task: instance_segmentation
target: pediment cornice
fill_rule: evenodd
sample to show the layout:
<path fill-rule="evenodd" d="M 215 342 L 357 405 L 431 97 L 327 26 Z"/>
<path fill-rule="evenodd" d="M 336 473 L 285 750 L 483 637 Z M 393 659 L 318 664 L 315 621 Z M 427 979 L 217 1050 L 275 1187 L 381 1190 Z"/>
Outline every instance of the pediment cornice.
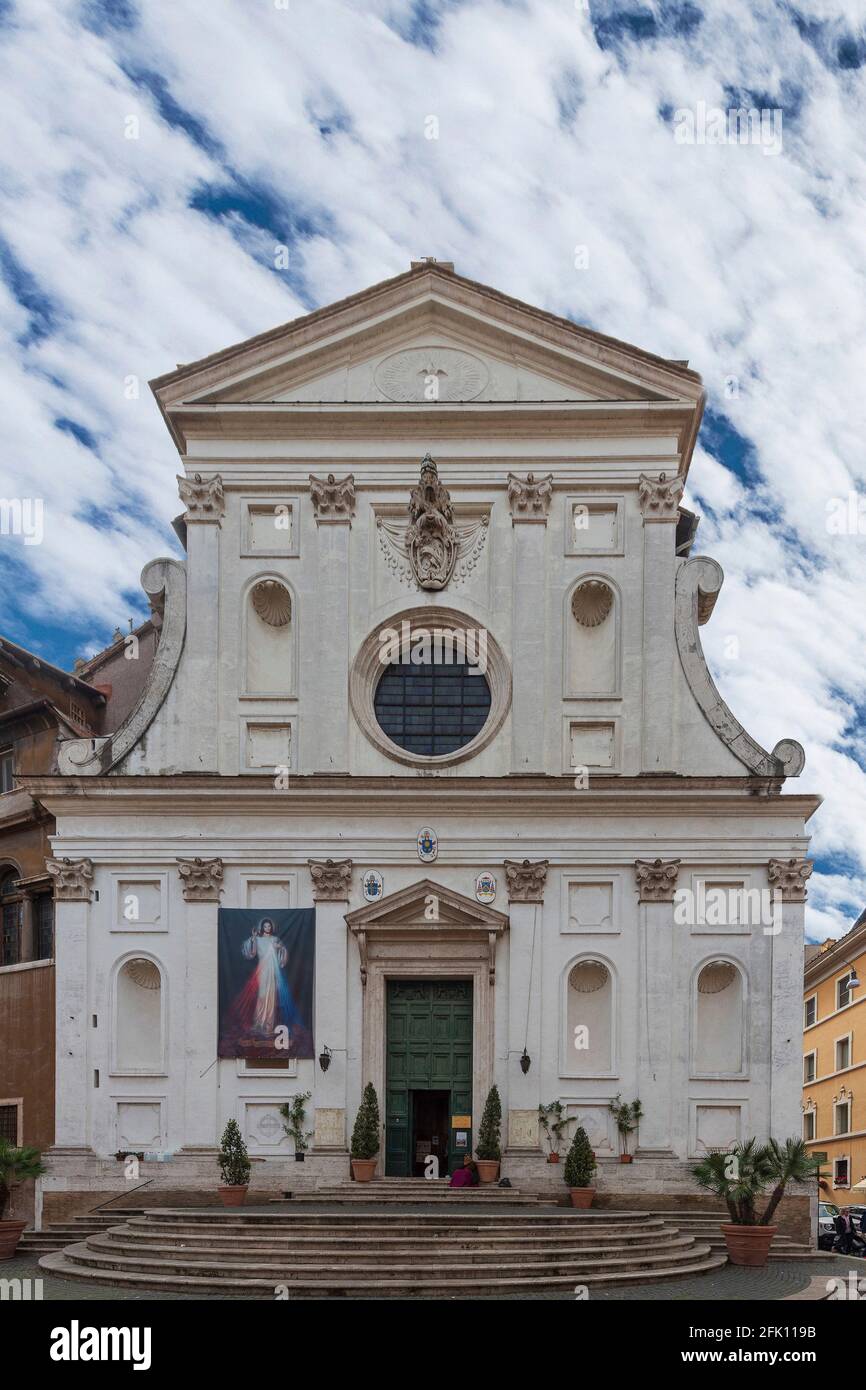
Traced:
<path fill-rule="evenodd" d="M 492 932 L 499 934 L 508 929 L 509 921 L 507 916 L 431 879 L 425 878 L 378 901 L 347 914 L 345 919 L 351 931 L 369 934 L 446 934 L 454 931 L 464 936 L 475 933 L 485 936 Z"/>
<path fill-rule="evenodd" d="M 264 407 L 296 387 L 394 350 L 426 333 L 432 343 L 440 336 L 443 345 L 489 354 L 492 358 L 559 382 L 567 398 L 585 402 L 674 403 L 689 410 L 695 419 L 687 438 L 692 442 L 704 401 L 700 377 L 682 364 L 664 359 L 522 302 L 442 268 L 424 266 L 153 380 L 151 385 L 180 451 L 184 451 L 190 409 L 209 407 L 215 426 L 231 406 Z M 379 399 L 340 402 L 369 413 L 383 403 Z M 284 408 L 305 402 L 278 402 Z"/>

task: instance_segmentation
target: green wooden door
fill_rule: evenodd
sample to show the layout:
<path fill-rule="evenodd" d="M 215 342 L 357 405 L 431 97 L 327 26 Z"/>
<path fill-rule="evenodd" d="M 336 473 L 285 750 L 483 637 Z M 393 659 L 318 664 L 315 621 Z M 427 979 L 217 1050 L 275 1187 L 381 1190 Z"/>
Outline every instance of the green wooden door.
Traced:
<path fill-rule="evenodd" d="M 429 1090 L 450 1092 L 450 1116 L 471 1116 L 472 1086 L 472 982 L 455 980 L 433 981 L 387 981 L 386 1085 L 385 1108 L 386 1140 L 386 1176 L 408 1176 L 413 1169 L 412 1091 Z M 439 1167 L 442 1176 L 462 1162 L 463 1153 L 471 1150 L 471 1123 L 467 1128 L 466 1149 L 456 1150 L 453 1130 L 446 1164 Z"/>

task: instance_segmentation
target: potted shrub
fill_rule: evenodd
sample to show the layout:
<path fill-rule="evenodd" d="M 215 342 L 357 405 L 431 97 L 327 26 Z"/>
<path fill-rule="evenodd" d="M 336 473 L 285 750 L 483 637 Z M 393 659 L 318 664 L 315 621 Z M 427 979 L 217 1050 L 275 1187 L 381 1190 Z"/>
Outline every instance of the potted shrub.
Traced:
<path fill-rule="evenodd" d="M 476 1143 L 476 1161 L 481 1184 L 494 1182 L 498 1178 L 501 1156 L 501 1102 L 498 1089 L 494 1084 L 490 1089 L 486 1100 Z"/>
<path fill-rule="evenodd" d="M 355 1180 L 359 1182 L 371 1181 L 375 1171 L 380 1144 L 380 1124 L 378 1100 L 372 1083 L 367 1083 L 363 1093 L 361 1104 L 357 1113 L 353 1130 L 350 1149 L 352 1174 Z"/>
<path fill-rule="evenodd" d="M 619 1136 L 620 1148 L 620 1163 L 629 1164 L 633 1161 L 633 1157 L 629 1151 L 629 1136 L 637 1129 L 643 1113 L 640 1101 L 637 1099 L 632 1102 L 622 1102 L 619 1093 L 610 1102 L 609 1109 L 614 1116 Z"/>
<path fill-rule="evenodd" d="M 224 1207 L 243 1205 L 249 1182 L 251 1166 L 246 1147 L 242 1138 L 237 1122 L 233 1118 L 227 1122 L 222 1138 L 218 1159 L 223 1184 L 217 1188 Z"/>
<path fill-rule="evenodd" d="M 596 1189 L 590 1185 L 597 1166 L 595 1156 L 583 1127 L 578 1127 L 574 1134 L 564 1166 L 564 1180 L 569 1189 L 572 1205 L 578 1208 L 590 1208 Z"/>
<path fill-rule="evenodd" d="M 547 1105 L 538 1106 L 539 1123 L 544 1132 L 545 1138 L 548 1145 L 548 1163 L 556 1164 L 560 1162 L 560 1147 L 564 1132 L 570 1122 L 570 1118 L 565 1115 L 564 1108 L 561 1101 L 557 1100 Z"/>
<path fill-rule="evenodd" d="M 41 1153 L 37 1148 L 30 1146 L 15 1147 L 8 1140 L 0 1139 L 0 1260 L 10 1259 L 14 1256 L 22 1233 L 27 1225 L 26 1220 L 11 1219 L 13 1185 L 41 1176 L 46 1170 L 41 1160 Z M 5 1219 L 8 1205 L 9 1219 Z"/>
<path fill-rule="evenodd" d="M 303 1162 L 308 1148 L 308 1141 L 312 1136 L 313 1131 L 305 1131 L 303 1126 L 306 1118 L 306 1103 L 311 1097 L 311 1091 L 304 1093 L 299 1093 L 292 1098 L 291 1103 L 285 1103 L 280 1108 L 280 1114 L 282 1118 L 285 1131 L 294 1141 L 295 1161 Z"/>
<path fill-rule="evenodd" d="M 802 1139 L 790 1138 L 783 1145 L 772 1139 L 762 1146 L 753 1138 L 734 1146 L 729 1152 L 711 1152 L 691 1170 L 699 1186 L 712 1192 L 724 1201 L 730 1217 L 730 1223 L 722 1225 L 729 1261 L 735 1265 L 762 1266 L 766 1264 L 771 1244 L 777 1229 L 771 1222 L 789 1181 L 803 1182 L 815 1176 L 821 1163 L 809 1155 Z M 769 1198 L 761 1217 L 757 1213 L 757 1203 L 769 1189 Z"/>

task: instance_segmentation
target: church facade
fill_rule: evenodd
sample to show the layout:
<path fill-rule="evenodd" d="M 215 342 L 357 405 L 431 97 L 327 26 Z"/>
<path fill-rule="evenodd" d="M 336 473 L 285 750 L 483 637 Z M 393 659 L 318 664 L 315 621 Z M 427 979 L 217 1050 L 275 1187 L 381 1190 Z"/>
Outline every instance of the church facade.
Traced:
<path fill-rule="evenodd" d="M 64 744 L 59 775 L 30 781 L 56 822 L 57 1135 L 43 1186 L 47 1211 L 124 1190 L 123 1153 L 145 1154 L 138 1181 L 179 1192 L 216 1187 L 215 1149 L 228 1118 L 237 1118 L 253 1159 L 253 1189 L 281 1190 L 349 1176 L 347 1145 L 364 1084 L 375 1084 L 382 1118 L 379 1172 L 410 1175 L 431 1150 L 446 1171 L 471 1150 L 489 1087 L 496 1082 L 503 1102 L 503 1173 L 526 1186 L 562 1183 L 541 1142 L 537 1108 L 558 1100 L 586 1129 L 599 1159 L 599 1189 L 659 1194 L 682 1188 L 689 1160 L 739 1138 L 800 1133 L 800 1001 L 809 819 L 819 799 L 790 789 L 805 760 L 791 739 L 763 750 L 726 707 L 707 669 L 699 638 L 723 583 L 718 564 L 693 553 L 697 520 L 681 503 L 704 400 L 694 371 L 547 314 L 426 260 L 401 276 L 154 381 L 152 388 L 179 453 L 184 559 L 153 560 L 141 580 L 161 623 L 159 645 L 142 698 L 116 733 Z M 257 991 L 227 1044 L 224 945 L 235 920 L 244 938 L 227 971 L 259 954 Z M 641 1099 L 633 1166 L 622 1166 L 610 1101 Z M 299 1165 L 279 1107 L 306 1091 L 310 1150 Z M 278 1000 L 295 952 L 298 1027 L 287 1047 Z M 305 908 L 312 931 L 271 949 L 270 935 Z"/>

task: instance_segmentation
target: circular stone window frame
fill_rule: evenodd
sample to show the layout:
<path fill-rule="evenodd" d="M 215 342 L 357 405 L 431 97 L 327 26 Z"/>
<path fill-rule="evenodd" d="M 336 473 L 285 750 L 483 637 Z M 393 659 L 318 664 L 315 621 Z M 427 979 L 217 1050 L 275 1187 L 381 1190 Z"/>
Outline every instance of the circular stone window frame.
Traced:
<path fill-rule="evenodd" d="M 500 730 L 511 707 L 512 697 L 512 679 L 510 666 L 504 653 L 488 628 L 472 619 L 470 615 L 443 606 L 422 606 L 400 612 L 379 622 L 363 642 L 352 663 L 349 682 L 349 698 L 354 717 L 368 741 L 389 759 L 410 767 L 430 769 L 453 766 L 473 758 L 486 747 Z M 485 673 L 491 696 L 491 704 L 487 719 L 479 732 L 460 749 L 441 755 L 415 754 L 399 746 L 383 732 L 376 719 L 374 699 L 379 680 L 389 664 L 379 660 L 382 647 L 381 634 L 388 630 L 401 633 L 403 623 L 408 621 L 412 628 L 449 629 L 464 632 L 482 630 L 487 632 L 487 663 Z"/>

